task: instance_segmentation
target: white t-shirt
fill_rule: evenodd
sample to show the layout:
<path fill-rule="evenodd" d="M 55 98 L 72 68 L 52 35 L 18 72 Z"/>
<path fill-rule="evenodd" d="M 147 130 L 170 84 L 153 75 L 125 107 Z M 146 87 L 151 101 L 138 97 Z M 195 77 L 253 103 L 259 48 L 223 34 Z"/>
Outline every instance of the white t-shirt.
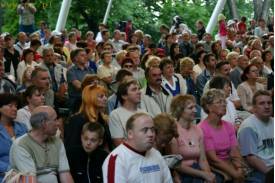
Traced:
<path fill-rule="evenodd" d="M 145 112 L 145 110 L 139 109 L 136 111 L 135 112 L 127 110 L 127 109 L 121 106 L 111 112 L 110 116 L 109 127 L 111 134 L 112 138 L 126 138 L 127 135 L 126 130 L 126 123 L 129 118 L 134 114 L 138 112 Z"/>
<path fill-rule="evenodd" d="M 156 149 L 152 148 L 143 155 L 139 153 L 132 149 L 129 145 L 125 144 L 120 144 L 117 148 L 113 150 L 105 160 L 103 166 L 102 165 L 104 183 L 112 182 L 121 183 L 173 183 L 171 176 L 170 171 L 163 158 L 159 152 Z"/>

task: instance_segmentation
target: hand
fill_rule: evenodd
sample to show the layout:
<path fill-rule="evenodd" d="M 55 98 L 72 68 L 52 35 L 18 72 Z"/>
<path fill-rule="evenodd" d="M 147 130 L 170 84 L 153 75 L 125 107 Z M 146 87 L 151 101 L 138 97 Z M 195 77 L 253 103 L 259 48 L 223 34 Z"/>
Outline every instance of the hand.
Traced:
<path fill-rule="evenodd" d="M 203 179 L 204 179 L 206 183 L 215 183 L 216 179 L 215 174 L 214 174 L 211 172 L 203 172 Z"/>
<path fill-rule="evenodd" d="M 239 183 L 245 182 L 244 181 L 245 179 L 243 170 L 240 168 L 238 168 L 233 175 L 234 182 Z"/>

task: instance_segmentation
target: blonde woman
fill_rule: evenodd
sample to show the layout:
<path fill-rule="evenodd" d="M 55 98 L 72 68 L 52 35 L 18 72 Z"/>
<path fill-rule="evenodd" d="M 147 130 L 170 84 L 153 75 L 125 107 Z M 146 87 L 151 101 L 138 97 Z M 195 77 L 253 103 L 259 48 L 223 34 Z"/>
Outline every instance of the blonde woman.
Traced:
<path fill-rule="evenodd" d="M 112 150 L 113 146 L 109 129 L 107 122 L 107 117 L 105 114 L 107 98 L 107 90 L 103 86 L 97 85 L 87 85 L 82 92 L 82 102 L 78 113 L 70 117 L 67 124 L 65 125 L 64 138 L 65 147 L 68 148 L 78 146 L 81 142 L 80 138 L 83 125 L 88 122 L 94 123 L 94 122 L 102 124 L 105 129 L 105 132 L 103 146 L 106 150 Z"/>

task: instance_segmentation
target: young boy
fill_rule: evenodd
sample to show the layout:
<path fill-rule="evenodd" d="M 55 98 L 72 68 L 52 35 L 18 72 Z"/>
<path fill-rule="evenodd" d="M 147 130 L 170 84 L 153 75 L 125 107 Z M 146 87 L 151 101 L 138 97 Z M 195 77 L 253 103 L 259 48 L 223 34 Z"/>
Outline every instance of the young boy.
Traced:
<path fill-rule="evenodd" d="M 70 167 L 71 173 L 75 182 L 76 183 L 99 183 L 103 182 L 102 171 L 102 165 L 104 161 L 108 154 L 107 152 L 99 148 L 103 141 L 104 132 L 104 128 L 98 123 L 89 122 L 84 125 L 82 129 L 81 140 L 82 144 L 78 147 L 73 147 L 67 150 L 67 155 Z"/>

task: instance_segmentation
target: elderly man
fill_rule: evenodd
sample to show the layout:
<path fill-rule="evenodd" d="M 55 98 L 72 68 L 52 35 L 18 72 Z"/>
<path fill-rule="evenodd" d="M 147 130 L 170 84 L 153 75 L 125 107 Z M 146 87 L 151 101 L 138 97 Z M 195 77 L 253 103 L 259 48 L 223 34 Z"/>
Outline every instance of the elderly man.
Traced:
<path fill-rule="evenodd" d="M 127 140 L 122 144 L 117 147 L 105 160 L 102 168 L 103 172 L 104 183 L 112 183 L 116 182 L 123 183 L 129 182 L 134 183 L 138 183 L 142 182 L 147 183 L 172 183 L 172 179 L 167 165 L 159 152 L 153 148 L 152 149 L 155 139 L 155 131 L 154 124 L 152 118 L 148 114 L 142 113 L 137 113 L 130 117 L 126 124 Z"/>
<path fill-rule="evenodd" d="M 32 126 L 32 130 L 27 134 L 24 135 L 16 140 L 11 147 L 10 156 L 11 167 L 19 171 L 24 173 L 28 173 L 34 175 L 35 182 L 44 183 L 58 183 L 58 178 L 61 183 L 69 183 L 73 182 L 70 171 L 63 143 L 60 138 L 55 136 L 58 128 L 57 114 L 53 108 L 48 106 L 41 106 L 34 109 L 34 110 L 30 119 L 30 122 Z"/>
<path fill-rule="evenodd" d="M 253 113 L 251 116 L 244 120 L 240 127 L 238 134 L 238 139 L 242 156 L 244 156 L 246 160 L 250 166 L 254 170 L 249 179 L 252 182 L 260 183 L 265 181 L 266 175 L 270 172 L 273 172 L 274 160 L 274 119 L 270 116 L 272 116 L 272 106 L 273 102 L 269 92 L 264 90 L 259 90 L 254 94 L 252 102 L 253 104 Z M 272 181 L 266 181 L 267 182 L 274 182 Z"/>

